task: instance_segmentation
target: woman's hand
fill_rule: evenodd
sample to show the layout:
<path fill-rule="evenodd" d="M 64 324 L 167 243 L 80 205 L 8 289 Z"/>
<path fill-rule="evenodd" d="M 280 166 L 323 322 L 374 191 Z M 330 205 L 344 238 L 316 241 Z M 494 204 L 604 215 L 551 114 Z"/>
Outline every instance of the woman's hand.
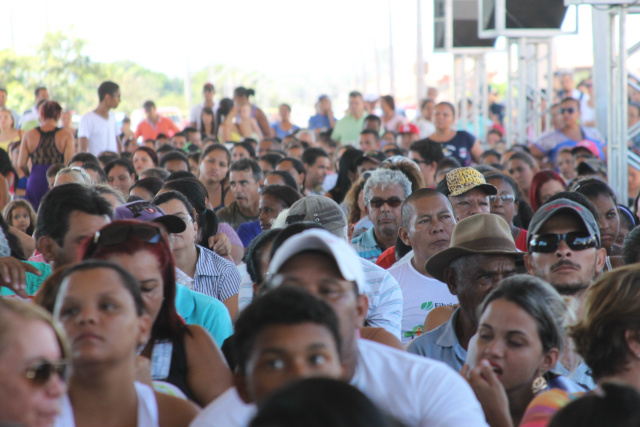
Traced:
<path fill-rule="evenodd" d="M 230 256 L 231 250 L 231 242 L 228 236 L 224 233 L 220 233 L 216 235 L 209 237 L 208 243 L 210 249 L 219 255 L 223 257 Z"/>
<path fill-rule="evenodd" d="M 464 365 L 460 373 L 469 383 L 482 407 L 488 424 L 492 427 L 513 427 L 509 409 L 509 404 L 505 389 L 493 371 L 488 361 L 482 360 L 479 365 L 472 370 L 468 364 Z"/>

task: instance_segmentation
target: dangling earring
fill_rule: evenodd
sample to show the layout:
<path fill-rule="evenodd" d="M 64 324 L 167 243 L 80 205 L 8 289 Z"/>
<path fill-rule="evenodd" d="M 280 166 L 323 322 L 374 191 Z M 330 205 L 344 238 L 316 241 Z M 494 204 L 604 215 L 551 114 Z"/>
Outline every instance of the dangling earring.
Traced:
<path fill-rule="evenodd" d="M 534 381 L 532 385 L 532 391 L 534 395 L 536 395 L 547 388 L 547 383 L 545 379 L 541 373 Z"/>

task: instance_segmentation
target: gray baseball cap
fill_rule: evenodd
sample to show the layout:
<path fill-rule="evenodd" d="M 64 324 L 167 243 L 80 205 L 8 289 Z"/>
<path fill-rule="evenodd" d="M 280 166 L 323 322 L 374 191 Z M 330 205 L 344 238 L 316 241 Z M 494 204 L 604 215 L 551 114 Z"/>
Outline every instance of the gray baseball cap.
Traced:
<path fill-rule="evenodd" d="M 528 233 L 528 246 L 532 237 L 537 234 L 546 222 L 552 217 L 557 214 L 566 212 L 571 213 L 580 218 L 589 233 L 597 237 L 598 247 L 602 244 L 598 224 L 590 211 L 586 207 L 568 199 L 561 198 L 561 199 L 554 200 L 542 205 L 534 215 L 530 223 Z"/>
<path fill-rule="evenodd" d="M 348 222 L 345 213 L 337 203 L 328 197 L 322 195 L 306 196 L 297 201 L 290 207 L 286 220 L 286 225 L 302 222 L 313 222 L 322 226 L 338 237 L 346 237 Z"/>

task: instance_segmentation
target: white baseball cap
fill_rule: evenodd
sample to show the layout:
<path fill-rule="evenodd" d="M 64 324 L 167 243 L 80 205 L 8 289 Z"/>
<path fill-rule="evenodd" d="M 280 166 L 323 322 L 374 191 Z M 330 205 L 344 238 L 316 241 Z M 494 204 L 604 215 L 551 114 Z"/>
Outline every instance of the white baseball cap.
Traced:
<path fill-rule="evenodd" d="M 284 242 L 274 255 L 269 266 L 269 275 L 272 276 L 278 273 L 280 269 L 288 260 L 304 251 L 319 251 L 325 253 L 334 259 L 344 279 L 350 281 L 354 281 L 357 285 L 359 294 L 364 293 L 364 275 L 360 258 L 354 249 L 343 239 L 337 237 L 329 231 L 320 229 L 310 229 L 291 237 Z"/>

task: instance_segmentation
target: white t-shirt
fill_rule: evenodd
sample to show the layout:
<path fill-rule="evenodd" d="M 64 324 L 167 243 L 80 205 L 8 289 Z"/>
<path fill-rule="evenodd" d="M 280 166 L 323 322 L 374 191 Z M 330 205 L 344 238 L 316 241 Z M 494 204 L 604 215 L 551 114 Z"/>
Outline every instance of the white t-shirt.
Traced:
<path fill-rule="evenodd" d="M 97 156 L 105 151 L 118 152 L 117 136 L 118 134 L 117 124 L 114 113 L 110 110 L 108 120 L 93 111 L 83 115 L 80 121 L 78 131 L 78 138 L 88 138 L 88 152 Z"/>
<path fill-rule="evenodd" d="M 190 112 L 190 122 L 192 123 L 196 123 L 196 128 L 200 131 L 202 126 L 201 119 L 202 111 L 205 107 L 205 103 L 203 102 L 198 104 L 193 107 L 192 108 Z M 214 123 L 215 121 L 215 112 L 216 114 L 215 102 L 213 108 L 212 106 L 212 110 L 214 113 Z"/>
<path fill-rule="evenodd" d="M 358 341 L 359 353 L 355 373 L 350 383 L 364 393 L 382 410 L 409 426 L 422 427 L 487 427 L 483 411 L 473 392 L 465 380 L 457 373 L 441 362 L 414 355 L 371 341 L 362 339 Z M 202 427 L 218 425 L 228 427 L 246 427 L 255 413 L 255 406 L 243 403 L 234 388 L 229 390 L 202 410 L 189 427 Z"/>
<path fill-rule="evenodd" d="M 240 397 L 235 386 L 226 391 L 200 411 L 198 415 L 194 418 L 189 427 L 209 427 L 213 426 L 236 427 L 247 427 L 256 412 L 256 406 L 253 404 L 246 404 Z"/>
<path fill-rule="evenodd" d="M 404 345 L 422 334 L 423 330 L 424 321 L 428 313 L 433 309 L 440 306 L 457 304 L 458 300 L 456 296 L 451 294 L 446 284 L 435 279 L 421 274 L 414 268 L 412 262 L 410 261 L 395 264 L 389 268 L 389 272 L 397 281 L 400 286 L 403 297 L 403 311 L 401 329 L 401 340 Z"/>

